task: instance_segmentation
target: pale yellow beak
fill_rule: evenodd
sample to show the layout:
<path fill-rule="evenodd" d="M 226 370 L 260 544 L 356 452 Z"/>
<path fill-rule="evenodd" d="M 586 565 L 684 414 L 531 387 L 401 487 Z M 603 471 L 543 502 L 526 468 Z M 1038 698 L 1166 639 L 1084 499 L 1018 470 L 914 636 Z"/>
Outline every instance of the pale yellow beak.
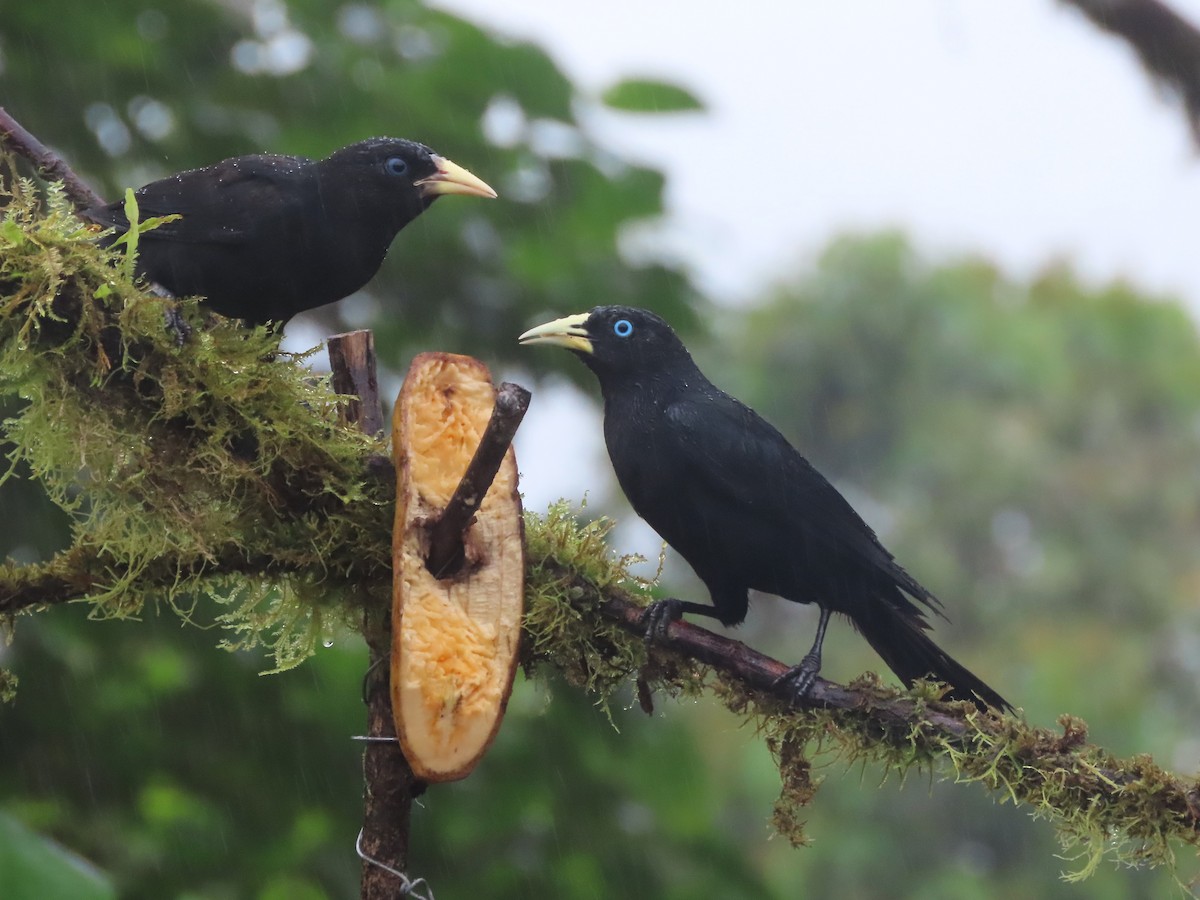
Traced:
<path fill-rule="evenodd" d="M 492 199 L 497 197 L 497 193 L 490 186 L 467 170 L 445 158 L 434 154 L 432 158 L 438 170 L 435 174 L 415 182 L 425 197 L 452 194 L 475 196 Z"/>
<path fill-rule="evenodd" d="M 589 339 L 587 331 L 583 326 L 590 316 L 589 312 L 565 317 L 535 327 L 522 334 L 518 339 L 519 344 L 528 345 L 541 343 L 557 345 L 568 349 L 590 353 L 594 352 L 592 343 Z"/>

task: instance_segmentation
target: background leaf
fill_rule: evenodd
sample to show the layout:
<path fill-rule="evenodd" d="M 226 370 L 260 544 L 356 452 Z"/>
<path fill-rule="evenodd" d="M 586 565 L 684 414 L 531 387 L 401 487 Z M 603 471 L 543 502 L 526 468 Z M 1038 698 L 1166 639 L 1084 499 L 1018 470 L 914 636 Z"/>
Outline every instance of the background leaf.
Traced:
<path fill-rule="evenodd" d="M 704 110 L 704 105 L 698 97 L 686 88 L 669 82 L 643 78 L 632 78 L 619 81 L 605 90 L 602 95 L 602 101 L 611 108 L 621 111 L 639 113 L 660 113 L 699 112 Z"/>

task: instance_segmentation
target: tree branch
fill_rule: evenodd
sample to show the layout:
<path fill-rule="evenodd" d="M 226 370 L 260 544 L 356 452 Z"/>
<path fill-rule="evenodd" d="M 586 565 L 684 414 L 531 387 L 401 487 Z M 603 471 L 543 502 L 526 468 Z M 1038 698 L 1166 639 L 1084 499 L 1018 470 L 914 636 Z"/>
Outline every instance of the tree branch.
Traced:
<path fill-rule="evenodd" d="M 1062 732 L 1033 727 L 1013 716 L 979 712 L 972 703 L 940 701 L 940 687 L 920 684 L 914 693 L 887 687 L 869 674 L 846 686 L 818 678 L 807 696 L 798 701 L 776 680 L 789 666 L 745 645 L 682 620 L 670 624 L 667 644 L 650 647 L 639 677 L 639 695 L 651 679 L 671 692 L 715 694 L 733 713 L 754 720 L 778 761 L 785 790 L 776 809 L 776 825 L 795 842 L 803 842 L 802 821 L 795 810 L 807 804 L 816 788 L 808 778 L 808 748 L 824 748 L 847 760 L 872 759 L 900 772 L 913 765 L 951 767 L 956 781 L 977 781 L 1006 799 L 1032 807 L 1036 813 L 1054 821 L 1061 841 L 1097 861 L 1106 854 L 1127 862 L 1169 864 L 1174 858 L 1171 840 L 1200 846 L 1200 781 L 1185 781 L 1156 766 L 1146 754 L 1123 760 L 1088 742 L 1086 724 L 1070 715 L 1059 717 Z M 634 643 L 642 644 L 644 601 L 611 584 L 601 587 L 574 564 L 559 561 L 574 554 L 558 548 L 553 556 L 531 556 L 530 568 L 538 576 L 526 622 L 532 665 L 546 659 L 572 681 L 607 690 L 638 672 L 638 666 L 604 628 L 611 621 Z M 543 610 L 540 604 L 569 603 L 579 620 Z M 570 548 L 572 538 L 550 537 L 549 547 Z M 557 530 L 552 509 L 548 527 Z"/>
<path fill-rule="evenodd" d="M 1181 98 L 1195 141 L 1200 144 L 1200 31 L 1161 0 L 1061 0 L 1080 11 L 1098 27 L 1125 40 L 1137 54 L 1142 64 L 1152 77 L 1177 92 Z"/>
<path fill-rule="evenodd" d="M 4 108 L 0 106 L 0 142 L 31 162 L 40 176 L 51 181 L 60 181 L 63 185 L 67 195 L 79 210 L 83 210 L 106 203 L 83 179 L 79 177 L 61 157 L 43 144 L 15 120 Z"/>
<path fill-rule="evenodd" d="M 129 561 L 105 553 L 92 544 L 77 544 L 44 563 L 17 565 L 10 563 L 0 563 L 0 616 L 10 616 L 38 607 L 51 606 L 93 598 L 124 578 L 129 572 Z M 306 563 L 278 556 L 256 555 L 247 556 L 240 545 L 228 544 L 212 557 L 161 557 L 137 571 L 138 580 L 146 585 L 166 587 L 182 579 L 198 577 L 218 577 L 236 574 L 277 577 L 308 572 L 309 567 Z"/>
<path fill-rule="evenodd" d="M 781 703 L 810 708 L 853 710 L 868 708 L 881 722 L 895 727 L 919 719 L 953 737 L 961 737 L 969 731 L 963 716 L 927 706 L 919 711 L 917 701 L 903 697 L 884 699 L 878 692 L 844 686 L 818 677 L 809 692 L 797 702 L 790 687 L 778 680 L 791 668 L 787 664 L 757 651 L 742 642 L 730 639 L 683 620 L 676 620 L 668 626 L 668 646 L 687 659 L 699 661 L 736 680 L 747 689 L 772 697 Z M 640 637 L 646 632 L 643 617 L 645 606 L 617 592 L 600 593 L 599 613 L 616 621 L 630 634 Z M 582 595 L 588 588 L 580 582 L 576 587 Z"/>
<path fill-rule="evenodd" d="M 330 361 L 333 387 L 336 393 L 346 398 L 340 412 L 342 423 L 356 427 L 371 437 L 380 435 L 385 428 L 378 386 L 376 356 L 373 333 L 367 329 L 330 336 L 326 344 Z"/>

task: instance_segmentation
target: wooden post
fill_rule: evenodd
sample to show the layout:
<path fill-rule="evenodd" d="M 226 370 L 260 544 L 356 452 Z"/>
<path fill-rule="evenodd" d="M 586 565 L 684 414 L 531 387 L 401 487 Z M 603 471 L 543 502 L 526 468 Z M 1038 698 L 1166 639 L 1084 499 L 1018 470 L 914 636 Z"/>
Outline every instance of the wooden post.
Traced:
<path fill-rule="evenodd" d="M 387 660 L 391 645 L 389 603 L 377 609 L 368 608 L 364 615 L 363 634 L 369 650 L 369 666 L 363 691 L 368 715 L 367 740 L 363 756 L 364 790 L 364 814 L 362 834 L 359 843 L 360 853 L 398 872 L 407 872 L 412 800 L 425 787 L 414 776 L 395 738 Z M 344 406 L 341 417 L 347 424 L 355 424 L 365 433 L 374 435 L 383 430 L 383 415 L 378 389 L 373 334 L 365 329 L 331 337 L 327 342 L 335 392 L 356 397 Z M 400 885 L 395 874 L 374 863 L 363 860 L 360 896 L 366 900 L 382 900 L 398 896 Z"/>

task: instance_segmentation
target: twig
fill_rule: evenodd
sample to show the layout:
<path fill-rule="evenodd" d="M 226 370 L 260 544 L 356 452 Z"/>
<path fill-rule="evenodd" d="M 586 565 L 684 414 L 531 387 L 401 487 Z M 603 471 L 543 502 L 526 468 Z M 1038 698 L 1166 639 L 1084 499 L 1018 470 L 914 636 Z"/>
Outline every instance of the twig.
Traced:
<path fill-rule="evenodd" d="M 42 143 L 15 120 L 4 108 L 0 106 L 0 143 L 11 148 L 32 163 L 39 175 L 47 180 L 61 182 L 67 195 L 75 206 L 78 214 L 93 207 L 105 205 L 106 201 L 97 193 L 57 154 Z M 193 331 L 174 302 L 174 293 L 156 282 L 150 282 L 147 289 L 167 301 L 164 313 L 167 328 L 174 334 L 178 346 L 182 346 Z"/>
<path fill-rule="evenodd" d="M 1168 5 L 1158 0 L 1062 0 L 1080 11 L 1099 27 L 1125 40 L 1134 49 L 1146 70 L 1155 78 L 1178 92 L 1181 97 L 1195 141 L 1200 144 L 1200 31 Z"/>
<path fill-rule="evenodd" d="M 397 896 L 397 883 L 392 871 L 407 871 L 412 799 L 424 786 L 415 778 L 395 738 L 387 665 L 383 664 L 390 650 L 390 608 L 367 607 L 364 616 L 363 634 L 369 649 L 369 665 L 364 692 L 368 715 L 367 738 L 363 756 L 364 788 L 364 820 L 358 848 L 363 861 L 361 873 L 361 896 L 367 900 L 379 900 Z M 378 389 L 373 333 L 363 330 L 332 336 L 328 342 L 333 387 L 338 394 L 357 396 L 357 400 L 346 403 L 340 410 L 343 421 L 373 436 L 382 430 L 383 417 Z M 390 737 L 392 741 L 375 740 Z"/>
<path fill-rule="evenodd" d="M 334 390 L 347 398 L 342 413 L 343 421 L 348 424 L 355 424 L 365 433 L 372 436 L 380 434 L 384 427 L 376 370 L 376 357 L 373 333 L 367 329 L 331 336 L 327 342 Z"/>
<path fill-rule="evenodd" d="M 439 578 L 457 571 L 464 562 L 464 535 L 489 488 L 528 408 L 531 396 L 529 391 L 519 385 L 505 382 L 498 387 L 492 413 L 479 445 L 443 513 L 430 530 L 430 548 L 427 560 L 428 569 Z"/>
<path fill-rule="evenodd" d="M 31 162 L 40 176 L 48 180 L 62 182 L 67 195 L 79 210 L 104 205 L 104 199 L 79 177 L 61 157 L 43 144 L 15 120 L 4 108 L 0 106 L 0 141 Z"/>
<path fill-rule="evenodd" d="M 331 336 L 327 342 L 332 375 L 332 385 L 336 393 L 347 396 L 344 421 L 357 424 L 364 433 L 376 437 L 384 431 L 384 422 L 378 387 L 373 333 L 369 329 Z M 366 459 L 367 470 L 376 477 L 394 479 L 394 467 L 389 457 L 373 454 Z M 362 397 L 374 397 L 374 402 L 369 406 L 364 406 Z"/>

